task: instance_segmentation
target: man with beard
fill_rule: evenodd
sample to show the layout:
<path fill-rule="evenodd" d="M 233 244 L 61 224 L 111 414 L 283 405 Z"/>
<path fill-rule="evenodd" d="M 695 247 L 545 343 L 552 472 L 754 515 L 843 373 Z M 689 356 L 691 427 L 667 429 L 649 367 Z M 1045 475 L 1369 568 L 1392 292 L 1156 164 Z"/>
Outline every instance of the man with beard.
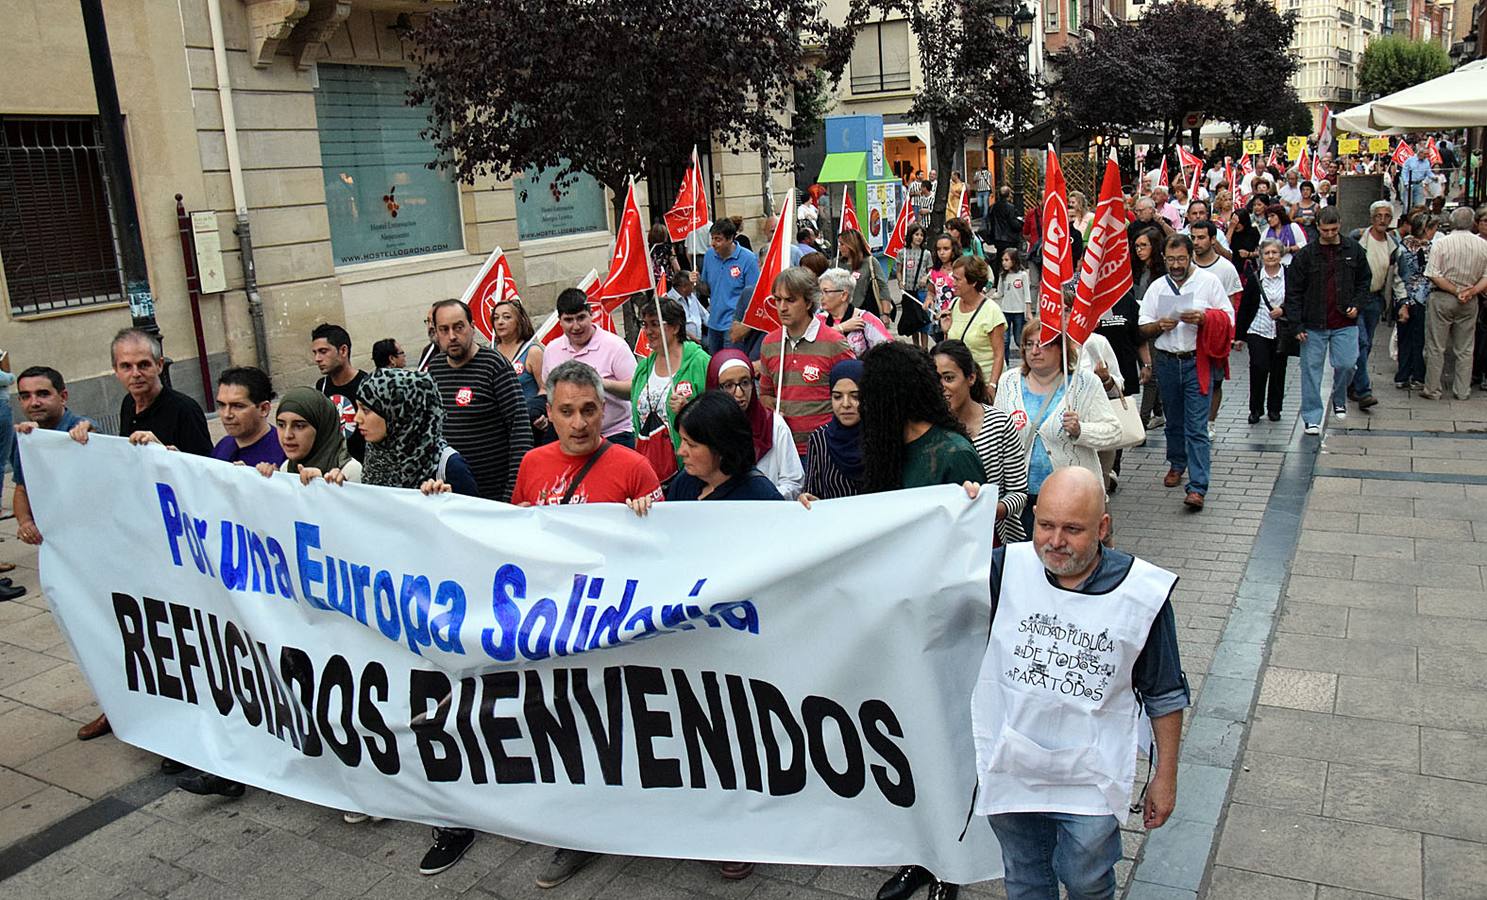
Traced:
<path fill-rule="evenodd" d="M 503 502 L 509 501 L 521 461 L 532 445 L 532 431 L 525 400 L 515 370 L 502 354 L 477 344 L 468 306 L 461 301 L 450 299 L 434 304 L 432 315 L 440 351 L 433 356 L 427 370 L 438 387 L 445 414 L 443 429 L 446 440 L 470 465 L 482 498 Z"/>
<path fill-rule="evenodd" d="M 1080 466 L 1058 469 L 1044 482 L 1035 507 L 1033 540 L 995 549 L 991 577 L 992 627 L 971 705 L 979 782 L 975 813 L 987 815 L 1003 850 L 1008 900 L 1055 897 L 1062 881 L 1070 897 L 1111 898 L 1116 888 L 1115 864 L 1121 857 L 1120 825 L 1129 810 L 1139 746 L 1138 714 L 1149 715 L 1156 746 L 1156 770 L 1143 797 L 1143 824 L 1148 830 L 1162 826 L 1174 811 L 1182 714 L 1191 699 L 1181 667 L 1171 598 L 1176 575 L 1101 544 L 1111 525 L 1098 476 Z"/>

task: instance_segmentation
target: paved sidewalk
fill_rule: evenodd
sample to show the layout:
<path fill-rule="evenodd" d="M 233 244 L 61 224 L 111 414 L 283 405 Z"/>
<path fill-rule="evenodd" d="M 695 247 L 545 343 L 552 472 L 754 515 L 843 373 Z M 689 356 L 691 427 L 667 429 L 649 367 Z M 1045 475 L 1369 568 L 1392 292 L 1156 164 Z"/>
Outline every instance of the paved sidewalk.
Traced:
<path fill-rule="evenodd" d="M 23 602 L 0 604 L 0 880 L 0 897 L 475 897 L 615 897 L 824 898 L 872 896 L 889 870 L 763 866 L 746 882 L 724 882 L 712 865 L 684 861 L 607 858 L 557 890 L 540 892 L 531 883 L 547 852 L 518 842 L 482 835 L 463 862 L 437 878 L 419 878 L 415 864 L 428 842 L 427 828 L 399 823 L 344 825 L 339 813 L 254 790 L 237 803 L 200 798 L 170 789 L 174 781 L 156 775 L 155 759 L 108 737 L 83 745 L 72 738 L 77 726 L 96 714 L 89 692 L 36 592 L 35 554 L 13 539 L 14 522 L 0 522 L 0 558 L 17 562 L 16 581 L 33 589 Z M 1291 556 L 1262 544 L 1280 503 L 1303 501 L 1307 484 L 1294 484 L 1296 461 L 1311 458 L 1293 423 L 1298 381 L 1293 367 L 1287 422 L 1246 425 L 1244 358 L 1237 354 L 1221 421 L 1208 509 L 1196 516 L 1181 508 L 1181 491 L 1163 489 L 1162 435 L 1126 455 L 1120 489 L 1112 499 L 1118 544 L 1182 575 L 1175 599 L 1184 662 L 1198 703 L 1189 720 L 1187 742 L 1208 760 L 1227 747 L 1233 766 L 1258 675 L 1258 651 L 1246 694 L 1241 662 L 1231 656 L 1235 646 L 1268 640 L 1244 597 L 1246 584 L 1280 584 Z M 1140 828 L 1126 832 L 1119 874 L 1132 899 L 1197 897 L 1229 788 L 1229 770 L 1220 764 L 1188 765 L 1186 750 L 1177 817 L 1149 843 Z M 1306 546 L 1296 558 L 1299 569 L 1324 577 L 1334 552 Z M 1215 890 L 1227 890 L 1236 863 L 1225 861 L 1213 876 Z M 963 897 L 1003 897 L 999 882 L 972 886 Z M 1224 841 L 1240 833 L 1232 813 Z"/>
<path fill-rule="evenodd" d="M 1487 397 L 1433 403 L 1394 389 L 1384 374 L 1376 411 L 1329 427 L 1300 529 L 1295 568 L 1287 585 L 1231 803 L 1227 809 L 1207 896 L 1212 900 L 1361 900 L 1376 897 L 1458 900 L 1487 897 L 1487 681 L 1487 431 Z M 1374 371 L 1393 371 L 1386 356 L 1375 355 Z M 1387 348 L 1387 328 L 1381 328 L 1379 343 Z"/>

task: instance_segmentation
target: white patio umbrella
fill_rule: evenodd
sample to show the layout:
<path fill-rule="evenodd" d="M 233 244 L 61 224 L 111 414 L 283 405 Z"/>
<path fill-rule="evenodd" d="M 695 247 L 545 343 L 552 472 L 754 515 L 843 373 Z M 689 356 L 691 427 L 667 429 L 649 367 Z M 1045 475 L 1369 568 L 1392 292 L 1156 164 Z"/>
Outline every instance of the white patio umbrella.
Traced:
<path fill-rule="evenodd" d="M 1365 103 L 1336 114 L 1333 119 L 1336 127 L 1339 131 L 1351 132 L 1367 135 L 1395 135 L 1405 133 L 1408 129 L 1400 128 L 1379 128 L 1372 126 L 1371 117 L 1372 103 Z"/>
<path fill-rule="evenodd" d="M 1377 99 L 1369 103 L 1341 114 L 1337 118 L 1339 126 L 1367 133 L 1388 133 L 1388 129 L 1413 130 L 1471 127 L 1487 125 L 1487 59 L 1481 59 L 1462 66 L 1445 75 Z"/>

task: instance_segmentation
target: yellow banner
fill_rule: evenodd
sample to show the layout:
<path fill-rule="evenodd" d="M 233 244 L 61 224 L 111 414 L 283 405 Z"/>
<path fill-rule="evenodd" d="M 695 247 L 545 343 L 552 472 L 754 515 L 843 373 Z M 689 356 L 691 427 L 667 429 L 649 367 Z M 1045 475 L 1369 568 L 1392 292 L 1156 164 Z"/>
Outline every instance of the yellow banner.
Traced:
<path fill-rule="evenodd" d="M 1264 141 L 1261 139 L 1254 139 L 1243 141 L 1243 152 L 1249 154 L 1260 155 L 1264 153 Z"/>
<path fill-rule="evenodd" d="M 1389 138 L 1385 137 L 1373 137 L 1368 139 L 1368 151 L 1371 153 L 1386 153 L 1390 152 L 1391 147 Z"/>
<path fill-rule="evenodd" d="M 1287 137 L 1287 153 L 1289 160 L 1294 161 L 1298 160 L 1307 145 L 1308 138 L 1304 135 L 1292 135 Z"/>
<path fill-rule="evenodd" d="M 1359 152 L 1360 144 L 1360 140 L 1356 138 L 1347 138 L 1338 140 L 1338 153 L 1345 155 L 1354 155 Z"/>

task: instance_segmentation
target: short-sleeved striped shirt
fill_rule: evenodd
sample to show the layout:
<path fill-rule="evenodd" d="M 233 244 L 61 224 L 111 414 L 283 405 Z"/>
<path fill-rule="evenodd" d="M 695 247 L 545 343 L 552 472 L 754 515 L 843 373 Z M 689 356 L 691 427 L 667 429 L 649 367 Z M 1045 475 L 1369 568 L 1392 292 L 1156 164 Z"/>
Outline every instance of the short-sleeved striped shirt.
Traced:
<path fill-rule="evenodd" d="M 1431 243 L 1425 275 L 1446 278 L 1461 288 L 1469 287 L 1482 278 L 1487 271 L 1487 241 L 1469 231 L 1461 231 L 1439 237 Z"/>

